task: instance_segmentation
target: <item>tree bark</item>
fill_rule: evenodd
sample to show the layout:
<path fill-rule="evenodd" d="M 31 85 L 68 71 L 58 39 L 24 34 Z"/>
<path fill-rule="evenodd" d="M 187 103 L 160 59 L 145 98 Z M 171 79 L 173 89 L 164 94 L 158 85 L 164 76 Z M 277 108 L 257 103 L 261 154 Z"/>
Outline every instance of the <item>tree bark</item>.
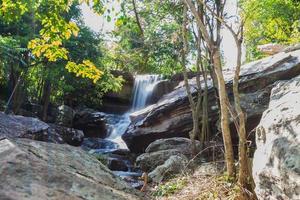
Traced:
<path fill-rule="evenodd" d="M 132 0 L 133 7 L 136 20 L 136 22 L 139 28 L 141 34 L 144 39 L 144 32 L 142 27 L 141 24 L 137 9 L 136 2 L 135 0 Z"/>
<path fill-rule="evenodd" d="M 50 104 L 51 88 L 51 84 L 50 79 L 49 81 L 48 79 L 44 81 L 43 93 L 42 98 L 43 109 L 42 110 L 42 116 L 41 116 L 43 121 L 47 121 L 48 112 L 49 102 Z"/>
<path fill-rule="evenodd" d="M 187 30 L 188 21 L 187 14 L 187 8 L 184 4 L 183 16 L 182 31 L 182 37 L 183 47 L 181 53 L 182 60 L 181 61 L 183 71 L 184 83 L 189 101 L 191 109 L 193 121 L 193 128 L 190 133 L 189 135 L 191 140 L 191 151 L 194 156 L 197 154 L 196 143 L 195 145 L 196 136 L 200 134 L 199 121 L 199 117 L 201 101 L 201 92 L 199 86 L 200 88 L 200 77 L 197 75 L 196 79 L 198 88 L 195 88 L 198 90 L 197 101 L 195 104 L 194 99 L 192 93 L 191 88 L 188 81 L 187 69 L 186 64 L 186 55 L 188 51 Z"/>
<path fill-rule="evenodd" d="M 221 117 L 221 128 L 223 137 L 225 152 L 225 157 L 228 175 L 231 177 L 233 177 L 235 173 L 234 166 L 234 157 L 233 148 L 230 131 L 229 124 L 229 114 L 227 105 L 228 103 L 228 98 L 226 90 L 226 87 L 224 79 L 222 72 L 220 54 L 219 49 L 215 49 L 213 53 L 213 57 L 215 72 L 217 76 L 218 84 L 218 89 L 220 105 Z"/>
<path fill-rule="evenodd" d="M 228 96 L 226 91 L 226 87 L 222 71 L 220 52 L 218 41 L 216 43 L 213 39 L 209 34 L 206 27 L 203 22 L 195 6 L 191 0 L 184 0 L 189 7 L 196 20 L 196 24 L 201 31 L 203 38 L 206 43 L 208 48 L 212 55 L 212 59 L 218 83 L 218 89 L 220 105 L 221 117 L 221 126 L 224 144 L 225 150 L 225 157 L 227 169 L 228 176 L 233 177 L 235 173 L 234 166 L 234 159 L 232 143 L 229 125 L 229 115 L 227 106 Z"/>
<path fill-rule="evenodd" d="M 238 92 L 239 82 L 239 77 L 241 65 L 242 49 L 242 31 L 241 32 L 241 38 L 239 38 L 238 34 L 233 35 L 237 48 L 237 60 L 234 78 L 233 83 L 234 105 L 238 121 L 238 124 L 237 131 L 239 135 L 239 167 L 238 182 L 241 187 L 251 192 L 255 195 L 254 190 L 254 183 L 250 167 L 249 159 L 247 153 L 247 142 L 246 127 L 245 129 L 246 123 L 246 117 L 241 107 L 239 91 Z M 250 197 L 249 196 L 249 195 L 244 192 L 244 196 Z"/>

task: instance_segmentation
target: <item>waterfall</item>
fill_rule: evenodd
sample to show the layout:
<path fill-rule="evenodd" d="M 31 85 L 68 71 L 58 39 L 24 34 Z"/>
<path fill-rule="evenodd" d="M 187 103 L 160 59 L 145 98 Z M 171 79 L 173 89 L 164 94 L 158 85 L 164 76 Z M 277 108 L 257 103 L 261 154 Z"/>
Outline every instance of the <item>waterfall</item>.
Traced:
<path fill-rule="evenodd" d="M 134 93 L 133 98 L 132 111 L 135 111 L 143 108 L 146 106 L 147 100 L 151 95 L 153 91 L 153 89 L 156 83 L 160 80 L 161 80 L 161 76 L 157 75 L 138 75 L 135 77 L 134 90 L 133 88 Z"/>
<path fill-rule="evenodd" d="M 119 144 L 121 148 L 127 148 L 126 145 L 121 138 L 121 137 L 126 130 L 130 123 L 130 120 L 129 116 L 131 113 L 144 108 L 145 107 L 147 103 L 147 99 L 151 97 L 155 85 L 156 85 L 158 81 L 162 80 L 162 77 L 159 75 L 136 75 L 135 78 L 134 86 L 133 91 L 133 99 L 131 109 L 127 112 L 120 116 L 121 115 L 109 115 L 107 118 L 108 124 L 110 124 L 111 125 L 110 136 L 107 138 Z"/>

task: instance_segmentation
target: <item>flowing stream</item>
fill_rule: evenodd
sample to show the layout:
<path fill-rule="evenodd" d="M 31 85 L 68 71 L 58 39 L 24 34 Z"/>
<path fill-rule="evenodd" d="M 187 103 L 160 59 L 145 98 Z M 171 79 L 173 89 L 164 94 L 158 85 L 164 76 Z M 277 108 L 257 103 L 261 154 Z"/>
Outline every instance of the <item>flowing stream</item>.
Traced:
<path fill-rule="evenodd" d="M 131 157 L 127 147 L 125 143 L 121 137 L 125 132 L 130 123 L 130 114 L 136 111 L 144 108 L 147 104 L 148 99 L 152 97 L 154 86 L 163 78 L 158 75 L 136 75 L 135 80 L 134 87 L 132 97 L 132 105 L 130 110 L 122 115 L 114 114 L 105 114 L 109 136 L 103 140 L 104 139 L 95 138 L 89 139 L 92 141 L 86 141 L 86 147 L 82 147 L 88 150 L 93 154 L 107 155 L 108 166 L 115 174 L 119 176 L 127 182 L 133 187 L 137 188 L 141 186 L 141 182 L 138 178 L 142 173 L 139 168 L 134 167 L 133 158 Z M 97 144 L 100 143 L 101 148 L 94 148 L 90 150 L 89 147 L 94 145 L 95 140 Z M 122 153 L 116 153 L 117 151 Z"/>

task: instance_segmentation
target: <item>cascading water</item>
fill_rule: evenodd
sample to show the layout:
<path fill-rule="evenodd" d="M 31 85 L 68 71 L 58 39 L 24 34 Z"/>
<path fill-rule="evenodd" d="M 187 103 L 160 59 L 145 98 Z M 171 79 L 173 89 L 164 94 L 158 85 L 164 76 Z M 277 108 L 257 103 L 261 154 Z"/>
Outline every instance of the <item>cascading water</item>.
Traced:
<path fill-rule="evenodd" d="M 153 90 L 155 86 L 162 78 L 158 75 L 136 75 L 135 80 L 134 87 L 132 95 L 133 99 L 131 109 L 127 112 L 122 115 L 114 114 L 104 114 L 107 122 L 109 137 L 105 139 L 103 147 L 99 149 L 94 149 L 90 152 L 104 154 L 108 153 L 108 160 L 116 160 L 124 165 L 122 169 L 112 167 L 113 173 L 121 177 L 133 187 L 137 187 L 141 186 L 141 182 L 137 179 L 143 174 L 139 169 L 134 167 L 132 161 L 128 160 L 128 157 L 120 155 L 114 155 L 113 152 L 117 149 L 128 149 L 121 137 L 125 132 L 130 123 L 130 118 L 129 116 L 131 113 L 144 108 L 147 104 L 147 100 L 152 97 Z"/>
<path fill-rule="evenodd" d="M 162 80 L 162 77 L 158 75 L 135 75 L 135 80 L 133 92 L 133 100 L 131 109 L 127 112 L 125 114 L 116 116 L 117 115 L 108 115 L 107 120 L 108 124 L 111 125 L 110 136 L 106 139 L 108 139 L 115 142 L 119 144 L 121 148 L 127 148 L 126 145 L 121 138 L 121 137 L 126 130 L 130 123 L 130 120 L 129 115 L 133 112 L 134 112 L 143 108 L 147 105 L 147 100 L 151 97 L 154 87 L 158 81 Z"/>
<path fill-rule="evenodd" d="M 133 92 L 134 90 L 133 102 L 132 107 L 132 111 L 135 111 L 143 108 L 146 106 L 147 100 L 151 95 L 153 91 L 153 89 L 156 83 L 161 80 L 161 76 L 157 75 L 137 75 L 135 78 L 135 82 Z"/>

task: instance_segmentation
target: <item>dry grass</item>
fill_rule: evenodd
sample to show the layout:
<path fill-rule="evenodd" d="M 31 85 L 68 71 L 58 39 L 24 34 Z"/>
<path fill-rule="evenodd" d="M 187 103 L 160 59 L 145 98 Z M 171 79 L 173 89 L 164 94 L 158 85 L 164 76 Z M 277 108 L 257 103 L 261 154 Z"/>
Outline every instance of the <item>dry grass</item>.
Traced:
<path fill-rule="evenodd" d="M 162 183 L 157 186 L 153 186 L 148 193 L 149 193 L 152 199 L 161 200 L 213 200 L 217 199 L 226 200 L 235 200 L 246 199 L 244 198 L 238 197 L 239 191 L 239 187 L 236 185 L 230 182 L 224 174 L 223 163 L 206 163 L 197 168 L 192 174 L 183 174 L 166 182 Z"/>

